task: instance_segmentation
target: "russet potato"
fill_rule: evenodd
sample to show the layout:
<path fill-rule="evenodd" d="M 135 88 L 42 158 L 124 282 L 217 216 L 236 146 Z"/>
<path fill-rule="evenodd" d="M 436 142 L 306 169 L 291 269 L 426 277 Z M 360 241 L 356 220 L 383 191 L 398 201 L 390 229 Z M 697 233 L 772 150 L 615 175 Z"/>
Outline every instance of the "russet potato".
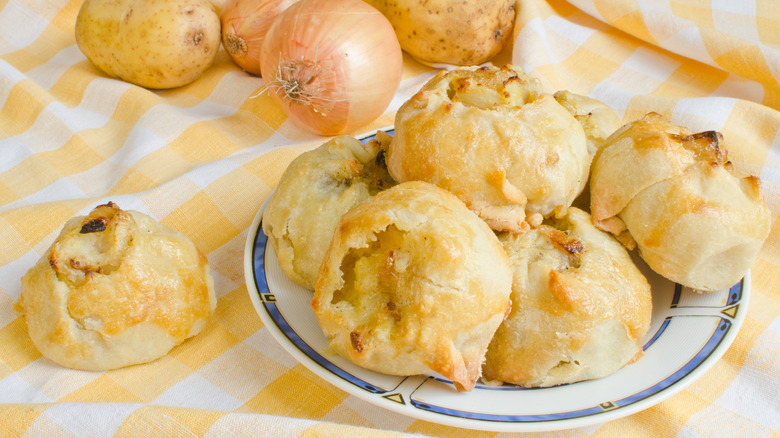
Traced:
<path fill-rule="evenodd" d="M 515 18 L 516 4 L 514 0 L 364 0 L 384 14 L 394 27 L 402 49 L 419 61 L 428 65 L 444 64 L 459 65 L 477 65 L 485 62 L 498 54 L 511 36 Z"/>
<path fill-rule="evenodd" d="M 146 88 L 161 89 L 177 87 L 195 81 L 213 62 L 221 42 L 221 27 L 218 14 L 213 4 L 207 0 L 85 0 L 79 11 L 75 27 L 76 42 L 81 50 L 90 61 L 106 74 Z"/>

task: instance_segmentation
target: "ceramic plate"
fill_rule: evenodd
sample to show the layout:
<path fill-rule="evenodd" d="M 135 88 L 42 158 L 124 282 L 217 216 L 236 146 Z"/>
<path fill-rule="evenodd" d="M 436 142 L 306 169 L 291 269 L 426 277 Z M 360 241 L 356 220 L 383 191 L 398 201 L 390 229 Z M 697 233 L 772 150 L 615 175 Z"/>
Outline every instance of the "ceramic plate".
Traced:
<path fill-rule="evenodd" d="M 749 274 L 731 289 L 702 294 L 659 277 L 640 260 L 634 260 L 650 282 L 653 295 L 653 314 L 651 327 L 643 343 L 644 354 L 641 359 L 604 378 L 547 388 L 524 389 L 511 386 L 487 386 L 479 384 L 470 393 L 457 393 L 451 382 L 437 374 L 407 377 L 383 375 L 356 366 L 330 350 L 310 307 L 313 292 L 290 281 L 279 267 L 276 256 L 260 226 L 264 205 L 255 217 L 246 243 L 244 264 L 248 291 L 255 308 L 268 330 L 291 355 L 317 375 L 341 389 L 368 402 L 408 416 L 445 425 L 481 430 L 505 432 L 538 431 L 580 427 L 605 422 L 643 410 L 679 392 L 699 377 L 720 358 L 734 339 L 746 313 L 750 286 Z"/>

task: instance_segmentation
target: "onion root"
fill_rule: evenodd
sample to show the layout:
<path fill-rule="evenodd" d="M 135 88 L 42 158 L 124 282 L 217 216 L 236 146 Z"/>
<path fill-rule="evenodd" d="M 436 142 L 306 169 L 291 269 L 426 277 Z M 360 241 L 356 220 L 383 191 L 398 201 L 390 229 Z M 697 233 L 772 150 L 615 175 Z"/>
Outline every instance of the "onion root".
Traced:
<path fill-rule="evenodd" d="M 248 49 L 246 41 L 241 37 L 232 31 L 227 31 L 223 39 L 223 44 L 227 52 L 232 55 L 243 58 L 247 53 Z"/>

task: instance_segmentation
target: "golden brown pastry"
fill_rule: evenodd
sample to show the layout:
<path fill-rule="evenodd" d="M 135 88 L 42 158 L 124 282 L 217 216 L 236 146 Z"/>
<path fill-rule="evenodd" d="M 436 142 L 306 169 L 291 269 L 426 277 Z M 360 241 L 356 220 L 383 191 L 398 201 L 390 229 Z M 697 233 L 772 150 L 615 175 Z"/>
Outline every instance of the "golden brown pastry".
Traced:
<path fill-rule="evenodd" d="M 561 90 L 554 94 L 555 100 L 565 108 L 582 126 L 587 139 L 588 152 L 592 158 L 605 140 L 613 133 L 622 126 L 621 120 L 614 111 L 614 110 L 604 103 L 594 98 L 573 93 L 567 90 Z"/>
<path fill-rule="evenodd" d="M 214 311 L 216 303 L 213 282 L 207 260 L 188 237 L 139 212 L 122 210 L 114 203 L 97 206 L 88 216 L 78 216 L 67 221 L 57 239 L 39 261 L 23 277 L 19 307 L 25 315 L 30 337 L 44 356 L 66 367 L 85 370 L 107 370 L 151 361 L 164 355 L 175 346 L 200 332 Z"/>
<path fill-rule="evenodd" d="M 292 161 L 284 173 L 263 214 L 262 227 L 277 255 L 281 269 L 290 279 L 309 289 L 314 289 L 319 268 L 339 218 L 350 208 L 381 190 L 394 184 L 386 169 L 384 161 L 384 149 L 390 140 L 390 135 L 380 131 L 375 139 L 364 144 L 351 136 L 339 136 L 311 151 L 305 152 Z"/>
<path fill-rule="evenodd" d="M 590 183 L 593 220 L 597 226 L 618 236 L 629 247 L 637 246 L 642 257 L 656 272 L 671 280 L 700 291 L 712 291 L 728 288 L 739 281 L 752 264 L 769 233 L 770 215 L 761 195 L 759 178 L 752 176 L 740 176 L 728 160 L 721 134 L 713 131 L 694 133 L 673 124 L 658 114 L 650 113 L 641 119 L 625 125 L 605 142 L 594 160 Z"/>
<path fill-rule="evenodd" d="M 588 150 L 591 159 L 609 136 L 622 126 L 621 120 L 611 108 L 602 102 L 590 97 L 580 95 L 565 90 L 555 92 L 554 97 L 563 107 L 567 109 L 581 125 L 586 135 Z M 573 201 L 571 205 L 586 211 L 590 210 L 590 191 L 587 182 L 585 187 L 577 198 Z"/>
<path fill-rule="evenodd" d="M 480 366 L 491 337 L 508 312 L 512 275 L 507 257 L 495 234 L 454 195 L 425 182 L 406 182 L 382 192 L 353 208 L 341 218 L 323 263 L 312 303 L 316 318 L 334 351 L 358 365 L 378 372 L 395 375 L 412 375 L 436 372 L 453 381 L 459 392 L 472 390 L 480 373 Z"/>
<path fill-rule="evenodd" d="M 548 220 L 537 228 L 521 233 L 501 233 L 499 237 L 509 256 L 514 273 L 512 292 L 512 311 L 497 331 L 489 347 L 483 370 L 483 380 L 494 383 L 506 382 L 526 387 L 544 387 L 607 376 L 641 355 L 641 343 L 650 326 L 652 303 L 649 283 L 632 261 L 625 248 L 608 234 L 595 228 L 588 213 L 572 207 L 563 218 Z"/>
<path fill-rule="evenodd" d="M 590 162 L 583 128 L 571 114 L 550 95 L 542 93 L 538 82 L 527 77 L 521 69 L 510 65 L 505 67 L 466 67 L 440 72 L 398 110 L 395 121 L 395 134 L 388 151 L 387 165 L 391 175 L 398 181 L 420 180 L 430 182 L 455 194 L 494 229 L 518 231 L 540 222 L 542 217 L 567 208 L 584 187 L 587 179 Z"/>

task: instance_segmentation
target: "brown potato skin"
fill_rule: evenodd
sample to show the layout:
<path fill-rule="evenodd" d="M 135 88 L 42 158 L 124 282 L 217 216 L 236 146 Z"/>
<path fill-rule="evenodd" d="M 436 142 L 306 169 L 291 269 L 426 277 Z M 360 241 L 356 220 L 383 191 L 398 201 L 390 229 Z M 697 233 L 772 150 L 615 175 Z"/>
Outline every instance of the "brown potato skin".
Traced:
<path fill-rule="evenodd" d="M 221 43 L 221 26 L 216 8 L 207 0 L 86 0 L 80 8 L 75 25 L 75 38 L 80 49 L 93 64 L 108 75 L 151 89 L 164 89 L 178 87 L 192 82 L 200 77 L 213 62 Z"/>
<path fill-rule="evenodd" d="M 498 54 L 511 36 L 515 18 L 516 0 L 365 0 L 385 15 L 394 27 L 402 49 L 425 65 L 447 64 L 464 66 L 482 64 Z"/>

